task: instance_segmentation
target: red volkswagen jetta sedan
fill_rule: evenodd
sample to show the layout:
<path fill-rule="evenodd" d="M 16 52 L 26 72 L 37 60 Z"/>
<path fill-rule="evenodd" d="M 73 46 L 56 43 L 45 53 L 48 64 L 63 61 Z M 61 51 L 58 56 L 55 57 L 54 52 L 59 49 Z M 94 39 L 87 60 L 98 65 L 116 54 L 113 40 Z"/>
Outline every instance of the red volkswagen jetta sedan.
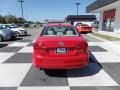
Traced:
<path fill-rule="evenodd" d="M 87 66 L 89 62 L 88 44 L 87 42 L 80 34 L 76 29 L 74 26 L 66 24 L 49 24 L 48 26 L 44 27 L 44 28 L 34 44 L 33 62 L 33 63 L 37 68 L 48 69 L 68 69 L 79 68 L 83 68 Z"/>

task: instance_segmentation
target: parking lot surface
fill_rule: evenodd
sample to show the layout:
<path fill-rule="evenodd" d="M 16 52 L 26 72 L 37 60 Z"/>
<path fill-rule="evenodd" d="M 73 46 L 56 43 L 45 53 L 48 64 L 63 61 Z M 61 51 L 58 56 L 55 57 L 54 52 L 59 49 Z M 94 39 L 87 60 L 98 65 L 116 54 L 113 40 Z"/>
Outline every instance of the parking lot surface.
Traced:
<path fill-rule="evenodd" d="M 30 35 L 22 37 L 19 39 L 15 41 L 10 41 L 0 42 L 0 90 L 120 90 L 120 69 L 119 71 L 120 65 L 120 46 L 111 42 L 104 42 L 100 40 L 94 38 L 87 35 L 83 35 L 87 40 L 89 44 L 90 58 L 90 62 L 89 66 L 83 69 L 65 70 L 51 70 L 53 71 L 47 70 L 40 70 L 35 68 L 32 64 L 32 60 L 33 44 L 35 40 L 42 28 L 38 28 L 40 29 L 36 29 L 28 30 L 28 31 Z"/>

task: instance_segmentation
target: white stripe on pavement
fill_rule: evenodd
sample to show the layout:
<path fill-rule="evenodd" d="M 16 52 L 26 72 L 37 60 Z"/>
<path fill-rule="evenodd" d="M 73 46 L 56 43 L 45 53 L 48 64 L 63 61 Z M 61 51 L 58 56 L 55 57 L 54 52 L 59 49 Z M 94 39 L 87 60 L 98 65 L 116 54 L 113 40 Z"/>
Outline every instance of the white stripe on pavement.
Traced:
<path fill-rule="evenodd" d="M 118 86 L 118 85 L 105 71 L 101 68 L 100 70 L 100 66 L 96 64 L 90 64 L 88 68 L 85 70 L 86 69 L 80 70 L 82 69 L 78 70 L 74 71 L 76 70 L 72 71 L 68 70 L 67 72 L 68 78 L 69 86 Z"/>
<path fill-rule="evenodd" d="M 16 90 L 70 90 L 70 88 L 66 86 L 48 86 L 44 87 L 43 86 L 39 87 L 20 87 Z"/>

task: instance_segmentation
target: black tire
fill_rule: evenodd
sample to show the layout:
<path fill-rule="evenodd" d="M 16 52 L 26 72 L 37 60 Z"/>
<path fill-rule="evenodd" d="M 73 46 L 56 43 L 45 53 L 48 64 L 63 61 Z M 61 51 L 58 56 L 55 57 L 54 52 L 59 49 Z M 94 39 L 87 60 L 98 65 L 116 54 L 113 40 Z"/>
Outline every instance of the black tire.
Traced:
<path fill-rule="evenodd" d="M 0 34 L 0 42 L 4 41 L 3 40 L 2 36 Z"/>
<path fill-rule="evenodd" d="M 20 33 L 18 32 L 16 32 L 18 38 L 19 36 L 20 38 Z"/>
<path fill-rule="evenodd" d="M 12 37 L 11 40 L 16 40 L 16 37 Z"/>

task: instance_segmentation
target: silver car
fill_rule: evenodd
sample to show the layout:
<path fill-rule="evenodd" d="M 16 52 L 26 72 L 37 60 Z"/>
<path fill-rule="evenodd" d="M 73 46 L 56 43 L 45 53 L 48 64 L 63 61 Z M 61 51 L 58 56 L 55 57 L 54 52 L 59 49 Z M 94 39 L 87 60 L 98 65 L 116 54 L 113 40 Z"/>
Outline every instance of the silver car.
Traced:
<path fill-rule="evenodd" d="M 28 35 L 28 33 L 26 29 L 24 28 L 18 27 L 15 25 L 4 25 L 4 27 L 13 31 L 16 32 L 18 38 L 20 36 L 24 36 Z"/>
<path fill-rule="evenodd" d="M 17 36 L 15 32 L 7 29 L 2 29 L 4 28 L 0 27 L 0 42 L 6 40 L 16 39 Z"/>

